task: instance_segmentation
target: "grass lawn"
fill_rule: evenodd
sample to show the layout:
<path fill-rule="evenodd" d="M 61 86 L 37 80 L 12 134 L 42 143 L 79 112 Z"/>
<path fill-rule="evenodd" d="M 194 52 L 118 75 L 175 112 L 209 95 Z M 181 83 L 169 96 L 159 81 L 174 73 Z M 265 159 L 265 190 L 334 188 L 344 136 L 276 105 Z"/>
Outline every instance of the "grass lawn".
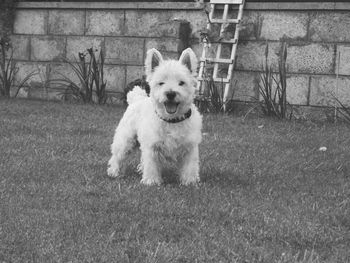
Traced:
<path fill-rule="evenodd" d="M 0 100 L 0 262 L 202 262 L 280 262 L 350 262 L 350 127 L 343 124 L 286 122 L 252 117 L 244 121 L 238 116 L 204 115 L 203 141 L 200 147 L 202 183 L 197 187 L 186 187 L 171 183 L 165 185 L 148 187 L 140 184 L 140 176 L 136 171 L 136 159 L 131 159 L 124 178 L 111 179 L 106 176 L 106 164 L 110 156 L 110 148 L 115 126 L 122 115 L 124 109 L 116 107 L 63 104 L 50 102 L 21 100 Z M 318 151 L 321 146 L 327 147 L 327 151 Z"/>

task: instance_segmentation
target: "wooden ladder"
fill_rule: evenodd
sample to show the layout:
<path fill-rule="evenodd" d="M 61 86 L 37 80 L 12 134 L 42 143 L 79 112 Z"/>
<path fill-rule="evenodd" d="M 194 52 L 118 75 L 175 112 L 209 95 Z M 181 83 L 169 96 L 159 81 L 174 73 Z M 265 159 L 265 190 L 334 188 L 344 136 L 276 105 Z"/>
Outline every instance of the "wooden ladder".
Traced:
<path fill-rule="evenodd" d="M 203 96 L 205 92 L 205 86 L 204 82 L 209 78 L 216 83 L 224 84 L 223 97 L 222 99 L 224 104 L 224 112 L 229 93 L 235 60 L 236 53 L 239 35 L 240 24 L 243 16 L 243 9 L 245 0 L 210 0 L 210 12 L 209 12 L 207 28 L 209 33 L 212 29 L 212 24 L 218 24 L 220 29 L 219 37 L 217 43 L 215 57 L 210 57 L 208 50 L 211 45 L 210 41 L 206 38 L 203 39 L 203 49 L 200 61 L 200 66 L 197 87 L 199 97 Z M 221 56 L 223 43 L 230 46 L 230 58 L 222 58 Z M 233 34 L 233 38 L 227 39 L 227 35 L 225 35 L 225 30 L 231 25 L 235 25 Z M 214 13 L 218 11 L 217 6 L 223 6 L 222 17 L 218 18 L 214 17 Z M 203 74 L 207 74 L 206 70 L 207 64 L 213 64 L 212 74 L 203 76 Z M 231 7 L 232 11 L 237 11 L 237 18 L 227 18 Z M 225 73 L 220 72 L 224 77 L 218 77 L 219 67 L 222 67 L 228 71 Z"/>

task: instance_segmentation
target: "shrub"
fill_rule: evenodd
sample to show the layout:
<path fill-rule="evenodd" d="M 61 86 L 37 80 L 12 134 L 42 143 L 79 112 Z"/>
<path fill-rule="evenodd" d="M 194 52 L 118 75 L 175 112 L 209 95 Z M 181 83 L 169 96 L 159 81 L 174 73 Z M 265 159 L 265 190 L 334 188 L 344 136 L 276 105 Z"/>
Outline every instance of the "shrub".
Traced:
<path fill-rule="evenodd" d="M 62 78 L 55 79 L 50 82 L 57 83 L 65 88 L 65 90 L 62 95 L 63 99 L 67 100 L 72 99 L 78 101 L 82 101 L 85 103 L 91 103 L 106 104 L 108 97 L 106 91 L 106 85 L 107 83 L 104 79 L 104 55 L 101 49 L 98 60 L 96 57 L 96 51 L 92 47 L 83 52 L 78 53 L 79 60 L 75 59 L 75 63 L 65 60 L 69 65 L 79 80 L 79 83 L 77 83 L 69 77 L 59 73 Z M 88 55 L 89 59 L 85 60 Z"/>
<path fill-rule="evenodd" d="M 4 38 L 0 38 L 0 95 L 7 98 L 11 98 L 11 88 L 15 86 L 15 79 L 19 69 L 16 63 L 13 58 L 13 50 L 9 42 Z M 34 71 L 25 76 L 21 82 L 17 86 L 17 90 L 14 94 L 14 98 L 18 95 L 19 91 L 33 76 L 38 74 Z"/>
<path fill-rule="evenodd" d="M 227 113 L 232 111 L 233 109 L 232 105 L 234 92 L 231 93 L 231 98 L 224 100 L 225 82 L 215 82 L 212 77 L 206 77 L 203 81 L 204 90 L 207 92 L 204 96 L 197 98 L 195 102 L 201 112 L 223 113 L 225 112 Z"/>
<path fill-rule="evenodd" d="M 223 81 L 219 82 L 214 81 L 213 76 L 212 78 L 213 65 L 206 63 L 204 67 L 203 73 L 203 77 L 202 86 L 203 94 L 195 99 L 195 103 L 201 112 L 223 113 L 227 113 L 233 111 L 233 103 L 234 89 L 232 91 L 229 98 L 224 98 L 225 94 L 225 84 Z M 232 90 L 235 84 L 230 83 L 230 87 Z"/>

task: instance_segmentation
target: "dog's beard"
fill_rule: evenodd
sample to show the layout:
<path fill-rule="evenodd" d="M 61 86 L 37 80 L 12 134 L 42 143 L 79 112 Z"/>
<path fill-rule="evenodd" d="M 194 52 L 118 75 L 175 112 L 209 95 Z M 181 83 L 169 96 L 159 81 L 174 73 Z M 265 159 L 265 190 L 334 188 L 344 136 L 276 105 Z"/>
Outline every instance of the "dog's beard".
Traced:
<path fill-rule="evenodd" d="M 179 104 L 178 102 L 174 101 L 165 101 L 164 103 L 165 109 L 168 114 L 175 114 L 177 111 Z"/>

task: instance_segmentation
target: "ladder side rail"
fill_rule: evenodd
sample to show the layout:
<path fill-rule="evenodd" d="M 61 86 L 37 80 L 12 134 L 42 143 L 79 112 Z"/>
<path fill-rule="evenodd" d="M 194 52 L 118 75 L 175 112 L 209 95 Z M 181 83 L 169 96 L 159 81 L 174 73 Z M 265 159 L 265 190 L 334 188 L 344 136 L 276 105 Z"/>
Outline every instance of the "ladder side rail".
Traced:
<path fill-rule="evenodd" d="M 243 4 L 241 3 L 245 1 L 243 0 L 212 0 L 209 2 L 216 4 L 234 4 L 238 5 Z"/>
<path fill-rule="evenodd" d="M 228 78 L 231 79 L 232 77 L 233 69 L 236 58 L 237 44 L 238 46 L 239 33 L 241 25 L 241 21 L 243 14 L 243 12 L 244 0 L 243 1 L 243 2 L 239 7 L 238 15 L 237 20 L 238 18 L 240 22 L 236 25 L 235 30 L 234 36 L 235 44 L 232 45 L 231 55 L 230 57 L 233 63 L 229 65 L 228 74 Z"/>
<path fill-rule="evenodd" d="M 221 55 L 222 49 L 222 43 L 219 42 L 218 45 L 216 52 L 216 59 L 218 59 L 219 60 Z M 226 20 L 227 18 L 229 7 L 228 3 L 227 5 L 226 3 L 224 6 L 224 9 L 222 17 L 223 20 Z M 213 78 L 217 78 L 218 73 L 219 63 L 215 62 L 214 63 Z M 222 37 L 225 29 L 225 27 L 226 26 L 223 22 L 220 27 L 220 37 Z"/>
<path fill-rule="evenodd" d="M 200 64 L 199 72 L 198 77 L 199 75 L 199 79 L 197 82 L 197 88 L 200 95 L 204 92 L 203 84 L 204 80 L 203 74 L 204 72 L 204 68 L 206 64 L 205 60 L 206 58 L 207 53 L 207 49 L 210 47 L 210 43 L 208 43 L 206 39 L 204 41 L 201 59 Z M 210 6 L 211 8 L 209 14 L 207 25 L 207 30 L 210 31 L 211 27 L 211 23 L 215 9 L 215 4 L 211 3 L 210 2 Z"/>
<path fill-rule="evenodd" d="M 239 7 L 238 16 L 237 18 L 239 21 L 235 28 L 235 32 L 234 36 L 235 44 L 232 45 L 231 56 L 232 64 L 229 65 L 228 69 L 228 73 L 227 77 L 230 81 L 232 79 L 233 71 L 234 66 L 236 58 L 235 59 L 237 49 L 239 34 L 243 12 L 244 3 L 245 1 L 243 0 Z M 230 88 L 232 88 L 231 85 L 231 83 L 226 83 L 225 85 L 224 98 L 223 96 L 224 106 L 224 111 L 226 111 L 226 105 L 229 93 Z"/>

